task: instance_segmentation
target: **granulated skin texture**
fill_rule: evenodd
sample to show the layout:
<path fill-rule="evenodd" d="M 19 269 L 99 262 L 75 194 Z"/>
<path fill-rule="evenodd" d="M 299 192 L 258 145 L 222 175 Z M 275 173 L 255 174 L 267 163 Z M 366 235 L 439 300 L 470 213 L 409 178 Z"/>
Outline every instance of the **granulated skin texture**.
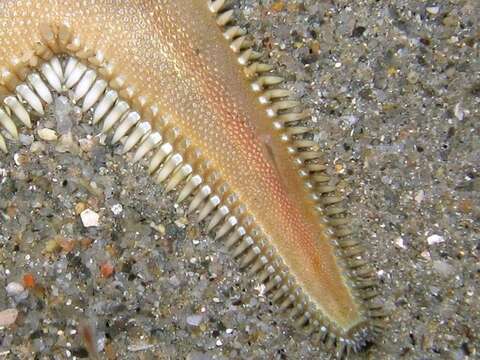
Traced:
<path fill-rule="evenodd" d="M 14 56 L 19 56 L 28 51 L 41 35 L 38 30 L 44 24 L 66 24 L 90 49 L 101 49 L 107 59 L 115 65 L 114 74 L 124 76 L 128 85 L 133 87 L 135 96 L 144 95 L 150 103 L 157 103 L 161 114 L 165 115 L 212 163 L 212 168 L 219 171 L 223 179 L 239 197 L 289 269 L 301 288 L 309 295 L 329 322 L 338 328 L 338 332 L 348 337 L 348 333 L 366 320 L 358 302 L 353 296 L 337 263 L 330 237 L 321 223 L 292 159 L 274 131 L 265 110 L 259 103 L 234 55 L 216 25 L 213 15 L 209 13 L 205 1 L 185 1 L 177 2 L 79 2 L 15 2 L 6 2 L 1 5 L 3 33 L 1 37 L 0 64 L 4 64 Z"/>

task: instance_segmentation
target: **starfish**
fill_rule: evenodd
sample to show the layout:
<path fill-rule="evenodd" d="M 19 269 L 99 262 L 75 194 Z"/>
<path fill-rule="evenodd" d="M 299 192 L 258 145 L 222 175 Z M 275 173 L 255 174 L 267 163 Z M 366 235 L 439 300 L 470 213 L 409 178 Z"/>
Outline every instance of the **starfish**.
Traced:
<path fill-rule="evenodd" d="M 17 140 L 20 129 L 34 127 L 31 114 L 43 115 L 46 105 L 52 102 L 52 92 L 71 91 L 73 98 L 109 138 L 113 144 L 121 143 L 124 153 L 133 153 L 133 162 L 142 162 L 156 183 L 164 185 L 166 191 L 178 190 L 178 202 L 189 201 L 189 213 L 198 213 L 197 220 L 207 222 L 207 226 L 240 263 L 240 267 L 264 285 L 266 291 L 282 310 L 288 311 L 296 326 L 334 348 L 338 357 L 346 357 L 350 352 L 361 350 L 365 343 L 382 331 L 384 312 L 379 302 L 374 272 L 363 256 L 363 248 L 352 235 L 341 197 L 332 183 L 307 123 L 310 114 L 283 84 L 283 80 L 255 49 L 245 30 L 235 24 L 233 11 L 223 0 L 95 1 L 52 0 L 38 1 L 19 0 L 0 2 L 1 25 L 0 36 L 0 149 L 8 153 L 8 142 Z"/>

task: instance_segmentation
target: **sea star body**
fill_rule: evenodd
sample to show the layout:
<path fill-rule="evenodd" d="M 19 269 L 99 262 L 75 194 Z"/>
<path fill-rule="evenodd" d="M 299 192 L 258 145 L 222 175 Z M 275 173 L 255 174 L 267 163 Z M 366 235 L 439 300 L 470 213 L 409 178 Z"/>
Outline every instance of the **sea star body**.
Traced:
<path fill-rule="evenodd" d="M 113 133 L 112 143 L 122 142 L 125 152 L 135 150 L 134 161 L 145 161 L 156 181 L 170 190 L 183 184 L 179 200 L 190 199 L 190 212 L 198 210 L 200 219 L 209 218 L 208 228 L 216 231 L 244 267 L 257 276 L 281 308 L 289 309 L 296 323 L 336 347 L 339 356 L 360 348 L 367 337 L 380 328 L 376 320 L 384 314 L 371 300 L 376 296 L 374 278 L 357 242 L 349 237 L 348 221 L 322 164 L 315 144 L 309 137 L 309 128 L 301 124 L 309 116 L 280 84 L 282 79 L 273 73 L 268 65 L 261 63 L 241 28 L 232 24 L 232 12 L 224 7 L 224 1 L 189 0 L 171 1 L 25 1 L 1 2 L 0 91 L 5 108 L 0 112 L 2 131 L 0 146 L 6 151 L 9 139 L 16 140 L 19 125 L 32 126 L 28 111 L 42 113 L 44 104 L 49 102 L 51 89 L 58 91 L 73 90 L 75 100 L 83 104 L 84 112 L 92 110 L 94 122 L 102 122 L 102 132 Z M 63 65 L 59 55 L 68 57 Z"/>

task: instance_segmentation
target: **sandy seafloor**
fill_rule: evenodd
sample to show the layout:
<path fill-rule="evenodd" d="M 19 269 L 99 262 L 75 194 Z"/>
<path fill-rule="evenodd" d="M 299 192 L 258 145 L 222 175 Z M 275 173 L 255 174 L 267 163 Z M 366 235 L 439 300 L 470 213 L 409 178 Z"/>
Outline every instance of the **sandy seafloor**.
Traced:
<path fill-rule="evenodd" d="M 381 282 L 381 291 L 391 319 L 384 335 L 361 356 L 372 359 L 479 359 L 480 297 L 480 177 L 479 110 L 480 96 L 479 23 L 480 7 L 477 0 L 441 1 L 259 1 L 241 1 L 241 15 L 258 42 L 266 47 L 299 96 L 316 111 L 312 122 L 318 131 L 316 137 L 347 196 L 358 238 L 364 241 Z M 82 321 L 93 327 L 102 359 L 329 359 L 331 354 L 318 348 L 273 307 L 214 240 L 185 217 L 185 207 L 174 205 L 174 195 L 167 195 L 145 175 L 141 165 L 129 166 L 129 156 L 120 156 L 118 147 L 105 147 L 86 136 L 94 130 L 73 106 L 61 100 L 39 121 L 40 127 L 52 127 L 64 134 L 62 142 L 50 143 L 39 140 L 36 132 L 24 131 L 23 145 L 10 145 L 11 155 L 0 154 L 0 310 L 16 308 L 19 313 L 14 325 L 0 329 L 0 359 L 47 359 L 84 358 L 86 354 L 78 324 Z M 84 228 L 79 213 L 87 207 L 100 215 L 98 227 Z M 32 288 L 24 288 L 31 273 L 36 281 Z M 110 263 L 115 268 L 112 277 L 105 276 Z"/>

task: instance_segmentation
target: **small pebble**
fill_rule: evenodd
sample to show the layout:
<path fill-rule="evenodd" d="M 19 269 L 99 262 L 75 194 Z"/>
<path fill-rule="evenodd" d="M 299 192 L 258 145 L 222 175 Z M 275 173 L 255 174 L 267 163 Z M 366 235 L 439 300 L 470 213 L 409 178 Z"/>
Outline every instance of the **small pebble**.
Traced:
<path fill-rule="evenodd" d="M 407 248 L 404 243 L 404 242 L 403 238 L 399 237 L 398 238 L 394 240 L 395 244 L 398 248 L 405 249 Z"/>
<path fill-rule="evenodd" d="M 186 320 L 189 325 L 194 326 L 199 326 L 203 319 L 203 315 L 199 314 L 196 314 L 188 316 Z"/>
<path fill-rule="evenodd" d="M 351 127 L 355 125 L 358 121 L 359 120 L 358 116 L 352 115 L 346 115 L 348 116 L 344 116 L 343 118 L 345 121 Z"/>
<path fill-rule="evenodd" d="M 465 113 L 465 112 L 460 102 L 456 104 L 454 108 L 454 114 L 457 119 L 461 121 L 464 119 Z"/>
<path fill-rule="evenodd" d="M 14 323 L 16 320 L 18 316 L 18 312 L 16 309 L 12 308 L 11 309 L 7 309 L 2 311 L 0 311 L 0 327 L 4 326 L 8 326 Z"/>
<path fill-rule="evenodd" d="M 430 291 L 432 295 L 437 296 L 438 296 L 441 290 L 439 287 L 435 286 L 430 286 Z"/>
<path fill-rule="evenodd" d="M 412 71 L 408 73 L 407 77 L 407 81 L 412 84 L 416 84 L 419 78 L 419 77 L 418 73 Z"/>
<path fill-rule="evenodd" d="M 129 345 L 127 350 L 133 352 L 144 351 L 155 347 L 157 345 L 151 344 L 137 344 L 133 345 Z"/>
<path fill-rule="evenodd" d="M 100 267 L 100 271 L 103 278 L 107 278 L 109 277 L 113 274 L 114 270 L 114 269 L 113 265 L 109 262 L 104 262 Z"/>
<path fill-rule="evenodd" d="M 427 8 L 426 6 L 426 11 L 431 14 L 433 15 L 437 15 L 439 12 L 440 7 L 438 6 L 428 6 Z"/>
<path fill-rule="evenodd" d="M 19 134 L 19 140 L 22 145 L 29 146 L 33 143 L 34 139 L 34 137 L 30 135 L 23 134 Z"/>
<path fill-rule="evenodd" d="M 45 151 L 46 148 L 44 143 L 39 141 L 35 141 L 31 144 L 30 149 L 30 151 L 35 154 L 38 153 Z"/>
<path fill-rule="evenodd" d="M 188 219 L 185 217 L 183 217 L 178 219 L 174 222 L 177 227 L 181 229 L 185 228 L 188 223 Z"/>
<path fill-rule="evenodd" d="M 79 203 L 75 204 L 75 213 L 77 214 L 81 214 L 86 208 L 86 204 L 82 202 L 77 202 Z"/>
<path fill-rule="evenodd" d="M 65 133 L 67 134 L 62 134 L 59 139 L 59 143 L 56 147 L 55 150 L 58 152 L 62 153 L 69 152 L 74 153 L 79 151 L 74 151 L 79 148 L 78 147 L 75 141 L 74 141 L 72 133 Z"/>
<path fill-rule="evenodd" d="M 111 211 L 112 211 L 114 215 L 118 215 L 122 213 L 123 209 L 122 205 L 120 204 L 116 204 L 111 207 Z"/>
<path fill-rule="evenodd" d="M 208 355 L 204 353 L 197 351 L 192 351 L 187 355 L 186 360 L 209 360 L 213 359 Z"/>
<path fill-rule="evenodd" d="M 35 277 L 32 273 L 27 273 L 23 276 L 22 280 L 24 287 L 32 289 L 33 288 L 36 286 L 36 282 Z"/>
<path fill-rule="evenodd" d="M 425 194 L 423 190 L 420 190 L 415 196 L 415 201 L 419 204 L 424 200 Z"/>
<path fill-rule="evenodd" d="M 83 210 L 80 215 L 82 222 L 85 227 L 94 227 L 99 226 L 99 215 L 94 211 L 90 209 Z"/>
<path fill-rule="evenodd" d="M 428 261 L 432 260 L 431 259 L 431 256 L 429 251 L 427 250 L 424 251 L 419 255 L 423 258 Z"/>
<path fill-rule="evenodd" d="M 95 144 L 95 141 L 91 138 L 85 138 L 78 140 L 81 150 L 85 152 L 91 152 Z"/>
<path fill-rule="evenodd" d="M 41 139 L 47 141 L 53 141 L 57 140 L 58 137 L 56 131 L 48 128 L 43 128 L 38 130 L 38 134 Z"/>
<path fill-rule="evenodd" d="M 10 282 L 5 288 L 8 296 L 16 296 L 20 294 L 24 291 L 24 288 L 22 284 L 15 282 Z"/>
<path fill-rule="evenodd" d="M 432 265 L 434 270 L 441 276 L 446 278 L 450 277 L 454 274 L 455 268 L 447 262 L 442 260 L 434 260 Z"/>
<path fill-rule="evenodd" d="M 23 154 L 15 153 L 13 157 L 14 159 L 14 161 L 17 166 L 21 166 L 27 164 L 29 160 L 29 157 L 25 154 Z"/>
<path fill-rule="evenodd" d="M 153 222 L 151 222 L 150 225 L 150 227 L 162 235 L 164 235 L 166 231 L 166 229 L 164 225 L 160 224 L 156 224 Z"/>
<path fill-rule="evenodd" d="M 439 235 L 435 234 L 433 234 L 427 238 L 427 243 L 430 245 L 432 245 L 444 242 L 445 241 L 443 237 Z"/>
<path fill-rule="evenodd" d="M 179 279 L 174 275 L 173 275 L 169 278 L 169 282 L 172 286 L 176 287 L 180 286 L 181 283 Z"/>
<path fill-rule="evenodd" d="M 57 129 L 61 134 L 65 134 L 71 131 L 73 125 L 70 113 L 72 110 L 72 106 L 68 98 L 64 96 L 59 96 L 55 101 L 55 116 L 57 123 Z"/>

